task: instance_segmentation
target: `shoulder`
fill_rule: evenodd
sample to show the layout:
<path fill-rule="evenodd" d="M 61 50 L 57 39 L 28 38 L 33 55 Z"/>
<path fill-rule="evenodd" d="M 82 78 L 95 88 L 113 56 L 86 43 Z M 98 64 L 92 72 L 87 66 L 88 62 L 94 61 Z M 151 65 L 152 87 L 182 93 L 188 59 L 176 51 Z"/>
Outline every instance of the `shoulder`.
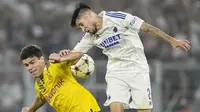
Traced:
<path fill-rule="evenodd" d="M 69 67 L 68 64 L 69 66 L 69 62 L 63 61 L 64 62 L 54 63 L 50 63 L 50 65 L 47 70 L 50 71 L 54 70 L 61 69 L 64 67 Z"/>
<path fill-rule="evenodd" d="M 120 11 L 104 11 L 102 15 L 102 16 L 104 20 L 104 24 L 111 25 L 115 24 L 119 25 L 123 25 L 126 24 L 127 20 L 131 14 Z"/>
<path fill-rule="evenodd" d="M 120 11 L 106 11 L 105 13 L 105 17 L 116 19 L 117 19 L 121 20 L 119 19 L 123 20 L 126 19 L 127 13 Z"/>
<path fill-rule="evenodd" d="M 104 11 L 104 13 L 103 13 L 105 18 L 108 19 L 110 18 L 112 20 L 119 20 L 117 21 L 124 20 L 129 20 L 134 18 L 137 19 L 138 17 L 129 13 L 120 11 Z"/>

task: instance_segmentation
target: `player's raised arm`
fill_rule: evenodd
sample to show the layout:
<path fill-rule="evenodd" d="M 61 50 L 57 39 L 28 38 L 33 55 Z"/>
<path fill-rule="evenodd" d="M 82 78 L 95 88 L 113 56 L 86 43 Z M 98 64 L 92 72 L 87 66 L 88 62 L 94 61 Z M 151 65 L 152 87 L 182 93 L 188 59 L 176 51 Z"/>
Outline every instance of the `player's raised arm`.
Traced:
<path fill-rule="evenodd" d="M 70 62 L 76 62 L 76 60 L 80 59 L 83 54 L 80 52 L 72 52 L 65 54 L 64 55 L 65 51 L 61 52 L 60 53 L 62 54 L 52 53 L 49 57 L 49 62 L 53 62 L 51 63 L 57 62 L 61 62 L 65 61 Z"/>
<path fill-rule="evenodd" d="M 148 33 L 154 36 L 159 37 L 165 40 L 171 44 L 173 48 L 177 48 L 181 47 L 182 48 L 186 51 L 190 50 L 191 46 L 190 47 L 190 42 L 187 40 L 186 39 L 182 40 L 178 40 L 172 37 L 161 30 L 147 23 L 143 22 L 143 24 L 141 26 L 140 30 Z"/>
<path fill-rule="evenodd" d="M 70 64 L 75 64 L 83 55 L 83 53 L 82 52 L 74 51 L 75 50 L 71 51 L 68 55 L 63 55 L 61 56 L 61 60 L 65 61 L 69 61 L 72 63 Z M 61 52 L 62 54 L 62 51 Z M 64 52 L 64 51 L 63 50 L 63 52 Z"/>
<path fill-rule="evenodd" d="M 44 105 L 46 101 L 41 99 L 38 97 L 36 97 L 34 102 L 31 107 L 24 107 L 22 108 L 22 112 L 36 112 L 36 110 L 37 110 Z"/>

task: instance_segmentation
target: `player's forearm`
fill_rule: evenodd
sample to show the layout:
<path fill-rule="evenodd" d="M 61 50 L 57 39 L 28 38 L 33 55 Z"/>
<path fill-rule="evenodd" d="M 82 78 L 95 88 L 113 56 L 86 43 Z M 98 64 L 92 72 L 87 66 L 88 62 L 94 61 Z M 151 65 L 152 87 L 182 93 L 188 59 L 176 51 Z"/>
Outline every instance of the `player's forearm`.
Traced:
<path fill-rule="evenodd" d="M 35 112 L 36 111 L 45 104 L 46 101 L 44 100 L 42 100 L 38 97 L 37 96 L 34 102 L 31 106 L 30 108 L 31 112 Z"/>
<path fill-rule="evenodd" d="M 83 54 L 84 53 L 78 52 L 73 52 L 69 53 L 69 54 L 62 57 L 62 61 L 69 61 L 69 62 L 78 60 L 79 59 L 80 59 Z"/>
<path fill-rule="evenodd" d="M 175 39 L 161 30 L 147 23 L 143 23 L 141 27 L 141 30 L 150 34 L 153 36 L 162 38 L 163 39 L 170 43 Z"/>

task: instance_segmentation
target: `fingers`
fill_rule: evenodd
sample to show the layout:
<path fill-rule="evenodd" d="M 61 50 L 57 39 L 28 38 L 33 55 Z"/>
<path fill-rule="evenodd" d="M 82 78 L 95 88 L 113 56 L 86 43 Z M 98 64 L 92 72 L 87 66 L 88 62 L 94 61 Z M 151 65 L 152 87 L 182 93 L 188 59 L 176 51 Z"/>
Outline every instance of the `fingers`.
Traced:
<path fill-rule="evenodd" d="M 181 47 L 186 51 L 188 51 L 188 48 L 183 44 L 181 44 L 180 47 Z"/>
<path fill-rule="evenodd" d="M 60 55 L 56 53 L 52 53 L 51 55 L 50 53 L 49 60 L 50 63 L 60 62 L 61 60 Z"/>
<path fill-rule="evenodd" d="M 188 40 L 184 39 L 185 40 L 176 40 L 172 43 L 172 47 L 175 48 L 176 48 L 177 51 L 179 47 L 183 48 L 185 51 L 189 51 L 191 48 L 190 42 Z"/>
<path fill-rule="evenodd" d="M 185 39 L 186 40 L 182 40 L 185 42 L 189 44 L 191 43 L 189 41 Z"/>
<path fill-rule="evenodd" d="M 184 49 L 185 51 L 189 51 L 191 49 L 190 42 L 187 40 L 183 40 L 179 42 L 178 46 L 175 47 L 180 47 Z"/>
<path fill-rule="evenodd" d="M 186 50 L 187 51 L 189 51 L 191 48 L 190 42 L 188 40 L 184 40 L 182 43 Z"/>
<path fill-rule="evenodd" d="M 59 54 L 61 57 L 67 55 L 72 51 L 67 49 L 65 50 L 61 50 L 59 53 Z"/>
<path fill-rule="evenodd" d="M 69 54 L 70 52 L 70 50 L 61 50 L 59 54 L 60 54 L 61 57 Z"/>
<path fill-rule="evenodd" d="M 60 62 L 61 61 L 61 57 L 68 55 L 71 51 L 72 50 L 64 49 L 66 50 L 62 50 L 58 53 L 60 54 L 54 53 L 50 54 L 49 59 L 50 64 L 51 63 Z"/>
<path fill-rule="evenodd" d="M 49 63 L 55 63 L 56 61 L 52 59 L 49 59 Z"/>
<path fill-rule="evenodd" d="M 59 55 L 60 55 L 61 57 L 66 55 L 68 54 L 64 51 L 60 51 Z"/>

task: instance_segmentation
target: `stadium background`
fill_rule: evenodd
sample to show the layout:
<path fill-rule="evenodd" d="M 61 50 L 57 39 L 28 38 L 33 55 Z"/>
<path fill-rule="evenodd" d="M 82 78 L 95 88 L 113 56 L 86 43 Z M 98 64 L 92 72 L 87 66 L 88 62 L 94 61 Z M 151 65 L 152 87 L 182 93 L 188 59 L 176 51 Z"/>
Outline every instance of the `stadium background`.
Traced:
<path fill-rule="evenodd" d="M 165 42 L 160 39 L 153 38 L 143 33 L 140 34 L 144 44 L 145 50 L 151 69 L 151 77 L 154 106 L 153 112 L 199 112 L 200 98 L 200 48 L 200 0 L 82 0 L 87 4 L 91 5 L 96 12 L 100 12 L 102 10 L 119 10 L 127 12 L 140 17 L 149 23 L 159 28 L 178 39 L 187 39 L 191 41 L 192 49 L 189 53 L 185 53 L 182 51 L 175 51 Z M 0 112 L 20 112 L 21 106 L 29 106 L 32 102 L 35 96 L 35 92 L 33 86 L 33 80 L 31 76 L 23 67 L 19 59 L 19 51 L 23 46 L 31 43 L 41 45 L 47 57 L 52 52 L 58 52 L 59 50 L 67 48 L 72 49 L 81 38 L 81 32 L 74 29 L 70 28 L 70 18 L 75 4 L 78 0 L 0 0 Z M 108 112 L 108 108 L 102 106 L 106 98 L 105 91 L 106 87 L 104 78 L 107 58 L 96 48 L 94 48 L 88 53 L 92 56 L 96 63 L 96 70 L 92 77 L 85 80 L 78 79 L 81 83 L 93 93 L 102 108 L 103 112 Z M 55 112 L 47 104 L 38 112 Z"/>

